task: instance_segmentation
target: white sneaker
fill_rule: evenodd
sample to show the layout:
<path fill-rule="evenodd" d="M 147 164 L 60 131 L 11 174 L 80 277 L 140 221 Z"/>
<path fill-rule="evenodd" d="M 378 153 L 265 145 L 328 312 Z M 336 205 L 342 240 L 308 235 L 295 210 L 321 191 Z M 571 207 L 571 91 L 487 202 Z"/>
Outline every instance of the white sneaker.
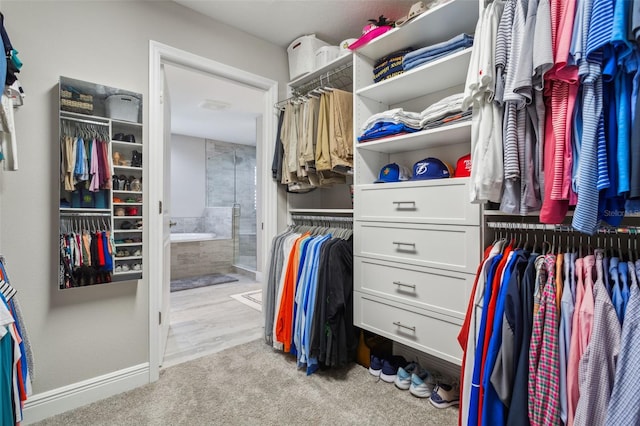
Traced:
<path fill-rule="evenodd" d="M 394 383 L 399 389 L 404 390 L 409 390 L 411 383 L 411 377 L 414 372 L 420 369 L 420 366 L 415 362 L 410 362 L 407 366 L 403 367 L 399 367 L 397 373 L 396 378 Z"/>
<path fill-rule="evenodd" d="M 434 407 L 439 408 L 446 408 L 455 405 L 459 405 L 459 390 L 455 387 L 450 385 L 444 384 L 438 384 L 434 389 L 432 393 L 430 398 L 430 402 Z"/>
<path fill-rule="evenodd" d="M 434 378 L 428 370 L 421 369 L 421 370 L 411 375 L 411 383 L 409 389 L 410 393 L 415 396 L 419 398 L 429 398 L 431 395 L 435 385 L 436 384 Z"/>

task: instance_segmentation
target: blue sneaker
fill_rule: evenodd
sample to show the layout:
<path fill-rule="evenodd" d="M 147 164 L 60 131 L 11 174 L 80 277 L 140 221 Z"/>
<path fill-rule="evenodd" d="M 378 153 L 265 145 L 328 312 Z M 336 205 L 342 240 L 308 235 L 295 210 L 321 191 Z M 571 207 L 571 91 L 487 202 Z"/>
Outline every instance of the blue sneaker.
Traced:
<path fill-rule="evenodd" d="M 409 390 L 411 383 L 411 378 L 412 374 L 420 368 L 419 364 L 415 362 L 412 362 L 404 367 L 399 367 L 396 375 L 395 384 L 399 389 L 404 390 Z"/>
<path fill-rule="evenodd" d="M 370 356 L 370 361 L 369 372 L 374 376 L 379 377 L 381 373 L 382 369 L 383 363 L 382 359 L 372 354 Z"/>
<path fill-rule="evenodd" d="M 459 390 L 451 385 L 443 384 L 438 384 L 434 388 L 430 398 L 430 402 L 434 407 L 439 408 L 446 408 L 455 405 L 459 405 Z"/>
<path fill-rule="evenodd" d="M 384 359 L 383 362 L 382 370 L 380 374 L 380 379 L 388 383 L 394 383 L 397 375 L 398 368 L 402 365 L 406 365 L 407 363 L 406 359 L 401 356 L 393 356 L 389 359 Z"/>
<path fill-rule="evenodd" d="M 431 395 L 433 390 L 436 383 L 434 378 L 429 371 L 424 369 L 420 369 L 419 371 L 415 371 L 411 376 L 411 381 L 409 389 L 410 393 L 415 396 L 419 398 L 429 398 Z"/>

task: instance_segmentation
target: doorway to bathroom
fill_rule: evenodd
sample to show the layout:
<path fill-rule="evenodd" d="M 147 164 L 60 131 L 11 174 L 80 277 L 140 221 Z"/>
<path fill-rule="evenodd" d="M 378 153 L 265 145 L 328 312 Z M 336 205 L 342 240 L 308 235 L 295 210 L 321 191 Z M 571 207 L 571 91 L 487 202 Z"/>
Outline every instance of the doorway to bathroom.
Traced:
<path fill-rule="evenodd" d="M 164 216 L 149 215 L 151 252 L 149 277 L 150 305 L 150 380 L 157 379 L 163 359 L 170 323 L 175 330 L 191 329 L 195 335 L 175 340 L 179 346 L 193 343 L 193 336 L 219 345 L 219 350 L 242 342 L 223 331 L 236 329 L 243 339 L 255 332 L 261 333 L 262 314 L 243 302 L 226 311 L 214 299 L 224 292 L 235 291 L 234 285 L 250 284 L 252 292 L 263 289 L 261 278 L 265 262 L 263 253 L 269 253 L 265 242 L 271 240 L 276 230 L 276 186 L 270 180 L 257 178 L 268 170 L 274 142 L 275 120 L 272 107 L 277 99 L 277 82 L 154 42 L 150 44 L 150 98 L 161 102 L 150 104 L 150 139 L 170 141 L 164 147 L 184 153 L 197 145 L 199 168 L 190 163 L 179 174 L 173 164 L 165 165 L 165 159 L 173 158 L 172 151 L 152 152 L 150 172 L 150 205 L 158 204 Z M 189 264 L 190 274 L 199 268 L 193 262 L 195 257 L 206 257 L 205 266 L 224 257 L 229 256 L 228 265 L 234 268 L 228 273 L 238 276 L 238 283 L 234 282 L 169 293 L 169 284 L 163 284 L 169 278 L 170 270 L 161 268 L 177 257 L 177 265 Z M 173 128 L 174 101 L 187 93 L 185 89 L 168 87 L 171 82 L 170 74 L 165 80 L 165 70 L 174 67 L 191 74 L 177 78 L 181 82 L 194 82 L 201 76 L 210 80 L 199 85 L 198 98 L 190 101 L 198 109 L 187 115 L 193 120 L 187 123 L 188 131 Z M 233 103 L 222 98 L 223 87 L 225 82 L 237 91 L 252 89 L 259 95 L 251 127 L 237 123 L 231 110 Z M 249 127 L 255 142 L 252 146 L 229 137 L 192 133 L 198 123 L 197 114 L 210 114 L 204 121 L 211 122 L 214 115 L 226 112 L 222 126 L 236 136 Z M 186 315 L 191 316 L 195 311 L 197 317 L 180 317 L 181 324 L 175 324 L 169 316 L 173 311 L 168 302 L 174 294 L 186 294 L 191 291 L 199 293 L 196 298 L 182 306 L 193 306 Z M 185 204 L 163 191 L 162 187 L 190 199 L 197 198 L 203 200 L 199 211 L 180 212 L 175 208 Z M 164 235 L 181 235 L 177 243 L 187 250 L 180 256 L 175 256 L 173 243 L 167 244 L 171 250 L 161 250 Z M 185 181 L 175 189 L 173 184 L 162 183 L 165 169 L 184 177 Z M 250 331 L 239 328 L 238 324 L 250 316 L 241 309 L 252 309 L 258 325 Z M 215 326 L 204 324 L 198 315 L 202 312 L 222 313 L 222 317 L 208 318 Z M 257 302 L 242 294 L 228 294 L 224 299 L 225 305 L 231 300 Z M 190 346 L 189 353 L 202 355 L 216 349 Z M 164 204 L 171 207 L 171 214 L 162 211 L 163 199 L 173 201 Z M 170 222 L 176 228 L 182 227 L 182 232 L 169 233 Z M 175 138 L 190 139 L 187 143 L 173 144 Z M 163 113 L 164 101 L 170 102 L 171 108 Z M 215 247 L 202 248 L 208 244 L 223 244 L 223 248 Z M 202 169 L 200 176 L 192 175 L 195 169 Z M 238 272 L 255 274 L 246 282 L 247 276 Z M 213 88 L 212 92 L 204 92 L 203 87 Z M 160 311 L 154 322 L 153 312 Z M 224 335 L 212 335 L 213 330 Z M 231 321 L 225 328 L 223 321 Z M 160 136 L 168 130 L 169 135 Z"/>

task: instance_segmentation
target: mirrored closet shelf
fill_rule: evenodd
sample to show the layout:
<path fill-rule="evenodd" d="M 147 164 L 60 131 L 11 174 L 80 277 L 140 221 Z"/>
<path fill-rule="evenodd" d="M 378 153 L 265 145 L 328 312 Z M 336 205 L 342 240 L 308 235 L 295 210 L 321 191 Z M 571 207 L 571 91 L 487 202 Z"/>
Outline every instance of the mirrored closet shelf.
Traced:
<path fill-rule="evenodd" d="M 144 204 L 142 155 L 143 151 L 142 94 L 66 77 L 60 77 L 59 90 L 60 189 L 59 194 L 60 257 L 59 289 L 66 289 L 122 281 L 138 280 L 142 278 L 143 253 L 143 210 Z"/>

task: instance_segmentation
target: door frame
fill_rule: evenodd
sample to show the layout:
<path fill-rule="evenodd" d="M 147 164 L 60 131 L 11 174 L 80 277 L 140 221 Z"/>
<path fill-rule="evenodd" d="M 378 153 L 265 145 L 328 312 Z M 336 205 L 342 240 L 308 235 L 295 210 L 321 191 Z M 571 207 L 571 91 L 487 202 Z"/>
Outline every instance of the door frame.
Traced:
<path fill-rule="evenodd" d="M 274 109 L 278 95 L 278 82 L 192 53 L 150 40 L 149 49 L 149 122 L 148 153 L 148 175 L 146 179 L 145 222 L 148 227 L 148 259 L 145 276 L 148 284 L 149 302 L 149 376 L 151 383 L 159 378 L 160 361 L 159 356 L 159 316 L 162 293 L 162 215 L 159 208 L 162 201 L 163 149 L 156 141 L 163 141 L 162 125 L 163 117 L 162 104 L 161 65 L 167 63 L 205 72 L 213 76 L 220 77 L 263 90 L 264 94 L 264 110 L 262 118 L 261 150 L 260 162 L 264 176 L 257 181 L 261 191 L 261 223 L 258 224 L 257 231 L 262 231 L 262 258 L 258 264 L 258 271 L 265 275 L 270 242 L 277 232 L 277 183 L 266 176 L 265 172 L 271 169 L 269 154 L 274 152 L 277 121 Z"/>

